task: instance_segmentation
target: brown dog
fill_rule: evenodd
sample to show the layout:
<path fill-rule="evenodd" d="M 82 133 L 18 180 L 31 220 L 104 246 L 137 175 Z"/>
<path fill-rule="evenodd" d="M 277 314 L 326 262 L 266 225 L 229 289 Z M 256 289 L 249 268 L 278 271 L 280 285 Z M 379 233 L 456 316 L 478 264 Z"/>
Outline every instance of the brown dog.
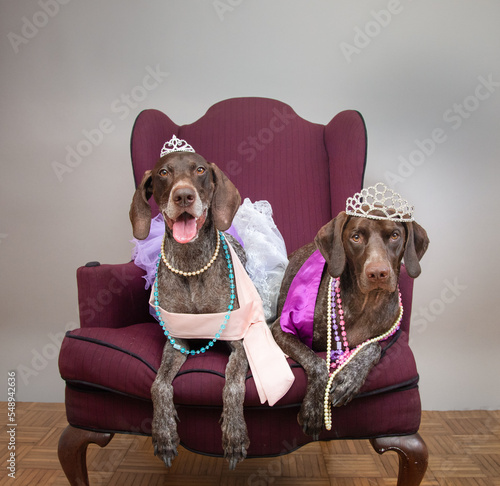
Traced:
<path fill-rule="evenodd" d="M 429 241 L 425 230 L 415 222 L 398 222 L 390 220 L 375 220 L 342 213 L 319 230 L 314 243 L 309 244 L 293 253 L 282 284 L 278 306 L 278 315 L 280 315 L 293 279 L 302 265 L 315 250 L 319 249 L 327 264 L 327 269 L 322 276 L 314 311 L 314 323 L 311 350 L 294 335 L 282 330 L 279 317 L 273 325 L 272 331 L 276 341 L 286 354 L 298 362 L 305 369 L 308 379 L 307 390 L 297 419 L 305 432 L 317 439 L 323 425 L 323 400 L 328 380 L 328 370 L 324 360 L 314 352 L 327 350 L 327 310 L 330 277 L 339 277 L 347 338 L 351 349 L 369 339 L 388 331 L 398 318 L 399 306 L 397 285 L 403 256 L 408 274 L 415 279 L 421 272 L 419 261 L 427 249 Z M 367 346 L 336 376 L 330 389 L 330 400 L 333 406 L 340 406 L 349 402 L 359 391 L 371 369 L 380 360 L 381 350 L 379 343 L 372 343 Z"/>
<path fill-rule="evenodd" d="M 164 255 L 173 268 L 188 272 L 194 272 L 204 268 L 214 254 L 216 246 L 216 228 L 223 231 L 228 229 L 240 204 L 240 195 L 235 187 L 216 165 L 208 162 L 198 154 L 189 152 L 175 152 L 162 156 L 152 171 L 147 171 L 133 198 L 130 213 L 134 236 L 138 239 L 145 239 L 149 234 L 151 219 L 151 210 L 148 200 L 152 195 L 165 219 Z M 197 275 L 189 276 L 174 273 L 161 263 L 158 269 L 158 297 L 160 306 L 168 312 L 175 313 L 202 314 L 227 312 L 229 296 L 228 292 L 229 270 L 224 257 L 218 256 L 207 270 Z M 228 342 L 231 352 L 226 370 L 226 382 L 223 392 L 223 411 L 222 418 L 223 448 L 231 469 L 246 456 L 249 440 L 243 413 L 243 404 L 248 363 L 242 341 Z M 176 423 L 177 415 L 174 405 L 172 381 L 186 359 L 186 355 L 178 351 L 167 341 L 164 348 L 161 364 L 151 390 L 154 408 L 152 435 L 155 452 L 169 467 L 176 453 L 179 442 Z M 244 252 L 235 240 L 226 235 L 244 265 Z M 189 340 L 175 339 L 178 345 L 189 350 Z M 238 309 L 237 296 L 233 308 Z"/>

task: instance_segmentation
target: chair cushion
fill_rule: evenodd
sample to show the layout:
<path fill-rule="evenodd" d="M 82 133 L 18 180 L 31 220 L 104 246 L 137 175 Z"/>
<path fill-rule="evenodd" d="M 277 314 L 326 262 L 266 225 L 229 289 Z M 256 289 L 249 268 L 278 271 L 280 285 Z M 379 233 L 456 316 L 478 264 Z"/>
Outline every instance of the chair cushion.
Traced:
<path fill-rule="evenodd" d="M 160 363 L 165 340 L 161 327 L 154 323 L 143 323 L 117 329 L 111 328 L 80 328 L 67 333 L 62 344 L 59 362 L 61 376 L 67 383 L 82 387 L 109 391 L 145 400 L 151 400 L 150 389 Z M 228 353 L 223 342 L 207 353 L 188 357 L 174 381 L 174 401 L 180 405 L 222 406 L 222 392 Z M 408 346 L 405 333 L 401 331 L 384 344 L 384 354 L 378 365 L 371 372 L 361 391 L 361 397 L 417 386 L 418 378 L 414 357 Z M 302 403 L 307 380 L 303 369 L 294 360 L 288 359 L 296 379 L 289 392 L 276 404 L 284 406 Z M 251 372 L 247 375 L 245 407 L 256 407 L 261 406 Z"/>
<path fill-rule="evenodd" d="M 62 377 L 66 380 L 66 405 L 68 422 L 73 426 L 104 432 L 117 432 L 150 435 L 153 410 L 150 389 L 161 360 L 162 350 L 165 340 L 159 325 L 152 323 L 144 323 L 117 329 L 85 328 L 68 332 L 62 343 L 59 364 Z M 372 370 L 359 395 L 349 405 L 332 409 L 333 429 L 321 433 L 320 440 L 347 438 L 369 438 L 387 435 L 413 434 L 419 429 L 421 409 L 418 387 L 418 375 L 405 332 L 401 331 L 383 344 L 384 352 L 379 364 Z M 195 452 L 219 456 L 223 455 L 220 422 L 224 373 L 228 355 L 223 342 L 205 355 L 189 356 L 174 381 L 174 397 L 179 417 L 178 430 L 182 445 Z M 287 394 L 273 407 L 260 404 L 253 379 L 249 372 L 246 383 L 245 416 L 250 438 L 249 457 L 259 457 L 287 453 L 311 441 L 302 431 L 296 419 L 306 388 L 307 379 L 303 369 L 289 358 L 296 380 Z"/>

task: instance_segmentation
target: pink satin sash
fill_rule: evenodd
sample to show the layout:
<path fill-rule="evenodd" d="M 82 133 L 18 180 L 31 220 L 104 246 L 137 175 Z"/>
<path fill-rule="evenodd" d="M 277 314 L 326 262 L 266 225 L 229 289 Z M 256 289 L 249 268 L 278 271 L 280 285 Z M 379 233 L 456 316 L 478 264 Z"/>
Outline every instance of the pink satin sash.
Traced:
<path fill-rule="evenodd" d="M 267 400 L 271 407 L 287 393 L 295 379 L 283 352 L 275 342 L 265 320 L 261 299 L 255 287 L 230 244 L 228 243 L 231 254 L 234 270 L 238 299 L 240 307 L 231 312 L 230 319 L 219 340 L 231 341 L 242 339 L 261 404 Z M 160 308 L 161 316 L 167 329 L 173 337 L 189 339 L 212 339 L 219 330 L 226 313 L 196 314 L 170 313 Z M 149 303 L 154 308 L 154 296 L 152 291 Z"/>

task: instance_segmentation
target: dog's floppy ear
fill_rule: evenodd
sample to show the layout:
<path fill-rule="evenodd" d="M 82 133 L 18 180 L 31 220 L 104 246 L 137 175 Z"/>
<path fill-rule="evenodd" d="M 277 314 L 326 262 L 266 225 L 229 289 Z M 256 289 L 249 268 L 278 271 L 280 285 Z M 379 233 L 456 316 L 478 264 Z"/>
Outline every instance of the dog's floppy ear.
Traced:
<path fill-rule="evenodd" d="M 134 237 L 140 240 L 146 239 L 149 234 L 151 219 L 151 208 L 148 202 L 149 199 L 152 195 L 152 171 L 149 170 L 145 172 L 142 180 L 135 192 L 132 201 L 129 214 L 133 229 L 133 233 Z"/>
<path fill-rule="evenodd" d="M 429 239 L 425 230 L 416 222 L 406 222 L 407 236 L 404 254 L 404 261 L 407 272 L 411 278 L 415 278 L 419 276 L 421 272 L 421 268 L 419 262 L 429 246 Z"/>
<path fill-rule="evenodd" d="M 238 190 L 222 171 L 214 163 L 210 163 L 212 171 L 215 187 L 214 193 L 211 204 L 212 213 L 216 228 L 222 231 L 226 231 L 231 225 L 233 219 L 241 203 L 241 198 Z"/>
<path fill-rule="evenodd" d="M 333 277 L 339 277 L 342 273 L 344 269 L 346 260 L 342 237 L 344 227 L 349 217 L 343 210 L 332 220 L 321 228 L 318 232 L 314 240 L 317 247 L 328 264 L 328 272 Z"/>

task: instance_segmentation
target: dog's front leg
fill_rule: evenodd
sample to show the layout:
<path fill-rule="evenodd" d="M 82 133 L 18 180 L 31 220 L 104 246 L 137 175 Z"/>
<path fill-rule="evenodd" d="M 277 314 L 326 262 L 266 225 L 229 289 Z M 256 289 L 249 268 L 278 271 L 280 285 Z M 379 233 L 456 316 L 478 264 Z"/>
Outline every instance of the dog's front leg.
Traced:
<path fill-rule="evenodd" d="M 381 349 L 379 343 L 371 343 L 362 349 L 338 374 L 334 379 L 330 392 L 330 399 L 333 406 L 341 406 L 346 404 L 352 400 L 358 393 L 365 381 L 370 371 L 374 365 L 378 363 L 381 355 Z"/>
<path fill-rule="evenodd" d="M 328 381 L 328 370 L 325 361 L 319 357 L 316 353 L 303 343 L 295 336 L 282 330 L 280 324 L 280 319 L 278 318 L 273 325 L 271 329 L 276 342 L 280 347 L 284 353 L 299 363 L 305 370 L 307 377 L 307 386 L 306 391 L 297 419 L 305 434 L 313 437 L 313 440 L 318 440 L 324 423 L 323 404 L 325 391 Z"/>
<path fill-rule="evenodd" d="M 242 341 L 234 341 L 229 343 L 232 350 L 226 369 L 226 377 L 223 392 L 223 412 L 221 417 L 222 425 L 222 443 L 225 456 L 229 463 L 229 468 L 234 469 L 238 463 L 246 457 L 248 448 L 250 443 L 243 411 L 243 404 L 245 396 L 245 381 L 248 368 L 248 362 Z"/>
<path fill-rule="evenodd" d="M 154 453 L 162 459 L 167 467 L 171 466 L 173 458 L 177 455 L 177 448 L 180 442 L 177 432 L 177 426 L 176 421 L 178 418 L 173 399 L 173 391 L 172 382 L 182 365 L 186 361 L 186 356 L 173 348 L 171 344 L 167 342 L 164 348 L 161 364 L 156 377 L 151 388 L 151 392 L 154 410 L 152 428 L 152 439 L 154 447 Z M 182 340 L 177 340 L 180 345 Z"/>

